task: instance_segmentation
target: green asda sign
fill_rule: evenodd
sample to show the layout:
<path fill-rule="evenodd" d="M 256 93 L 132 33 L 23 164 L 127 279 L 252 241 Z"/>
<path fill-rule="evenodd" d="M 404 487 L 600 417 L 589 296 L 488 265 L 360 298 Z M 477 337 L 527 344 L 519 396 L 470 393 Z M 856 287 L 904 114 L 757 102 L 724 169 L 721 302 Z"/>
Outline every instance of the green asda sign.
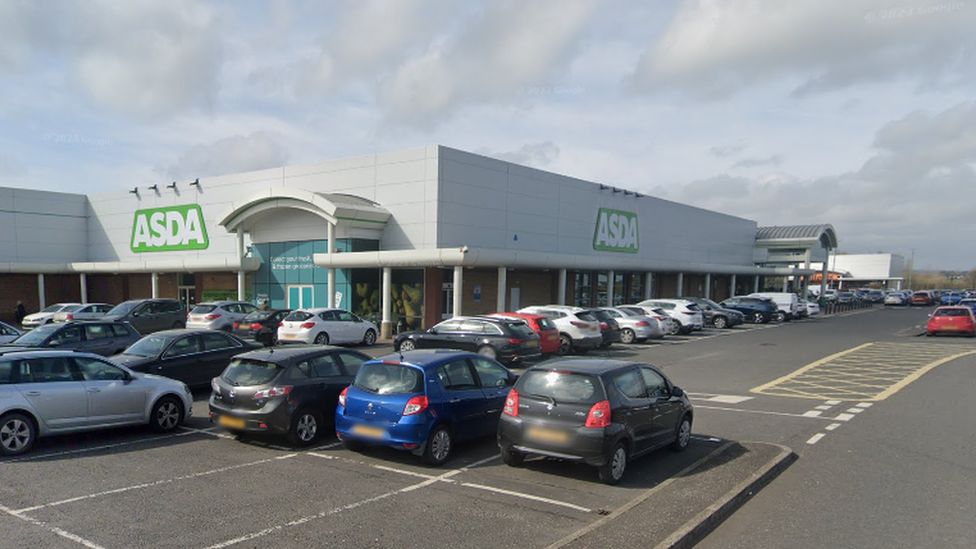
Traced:
<path fill-rule="evenodd" d="M 200 205 L 190 204 L 139 210 L 135 212 L 130 247 L 134 253 L 194 250 L 208 249 L 209 242 Z"/>
<path fill-rule="evenodd" d="M 606 208 L 599 208 L 597 217 L 593 241 L 593 249 L 599 251 L 630 253 L 637 253 L 639 249 L 639 234 L 638 217 L 636 213 Z"/>

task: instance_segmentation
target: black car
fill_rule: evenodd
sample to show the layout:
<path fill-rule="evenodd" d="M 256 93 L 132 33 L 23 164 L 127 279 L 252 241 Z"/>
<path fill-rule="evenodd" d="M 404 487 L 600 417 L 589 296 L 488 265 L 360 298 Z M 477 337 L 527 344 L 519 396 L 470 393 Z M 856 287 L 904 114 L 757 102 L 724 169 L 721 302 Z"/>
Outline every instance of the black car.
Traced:
<path fill-rule="evenodd" d="M 503 461 L 510 466 L 519 466 L 527 455 L 539 455 L 585 463 L 597 467 L 601 481 L 614 485 L 622 479 L 628 460 L 668 445 L 677 450 L 684 450 L 690 442 L 693 408 L 687 396 L 651 364 L 615 360 L 571 359 L 551 361 L 530 368 L 520 377 L 506 399 L 499 422 L 497 439 Z"/>
<path fill-rule="evenodd" d="M 234 358 L 220 375 L 212 380 L 212 393 L 209 404 L 211 421 L 234 433 L 265 433 L 285 435 L 296 445 L 307 445 L 312 443 L 319 433 L 334 431 L 334 416 L 339 394 L 352 383 L 361 365 L 372 358 L 357 351 L 332 346 L 311 345 L 253 351 Z"/>
<path fill-rule="evenodd" d="M 291 311 L 286 309 L 255 310 L 239 321 L 235 321 L 232 326 L 232 334 L 246 341 L 256 341 L 266 346 L 273 346 L 277 344 L 277 327 Z"/>
<path fill-rule="evenodd" d="M 411 332 L 398 334 L 394 342 L 394 350 L 403 352 L 418 349 L 427 349 L 438 348 L 471 351 L 506 364 L 535 360 L 541 358 L 539 336 L 521 319 L 473 316 L 471 317 L 456 317 L 442 322 L 423 332 Z"/>
<path fill-rule="evenodd" d="M 96 321 L 72 321 L 65 323 L 45 324 L 25 333 L 7 344 L 7 347 L 58 349 L 81 351 L 107 356 L 118 353 L 140 339 L 140 335 L 132 326 L 124 322 Z"/>
<path fill-rule="evenodd" d="M 603 339 L 600 349 L 607 349 L 614 343 L 621 341 L 621 331 L 618 323 L 607 311 L 600 309 L 589 309 L 585 311 L 593 316 L 600 324 L 600 328 Z"/>
<path fill-rule="evenodd" d="M 221 332 L 209 330 L 176 329 L 162 331 L 146 336 L 110 359 L 135 371 L 159 375 L 181 381 L 191 387 L 201 387 L 210 384 L 213 377 L 220 374 L 234 356 L 260 347 L 260 344 L 247 342 L 232 335 Z"/>
<path fill-rule="evenodd" d="M 162 330 L 182 328 L 186 327 L 186 312 L 181 301 L 167 298 L 155 298 L 151 299 L 139 299 L 126 301 L 117 305 L 105 314 L 102 320 L 110 320 L 130 323 L 140 334 L 147 334 Z"/>
<path fill-rule="evenodd" d="M 747 320 L 753 323 L 768 323 L 775 317 L 778 311 L 777 305 L 770 300 L 757 297 L 733 297 L 722 301 L 720 305 L 724 308 L 738 311 L 744 315 Z"/>
<path fill-rule="evenodd" d="M 745 320 L 745 315 L 737 310 L 726 308 L 709 299 L 700 297 L 685 297 L 684 299 L 694 302 L 702 310 L 705 324 L 720 329 L 731 328 L 737 325 L 742 324 Z"/>

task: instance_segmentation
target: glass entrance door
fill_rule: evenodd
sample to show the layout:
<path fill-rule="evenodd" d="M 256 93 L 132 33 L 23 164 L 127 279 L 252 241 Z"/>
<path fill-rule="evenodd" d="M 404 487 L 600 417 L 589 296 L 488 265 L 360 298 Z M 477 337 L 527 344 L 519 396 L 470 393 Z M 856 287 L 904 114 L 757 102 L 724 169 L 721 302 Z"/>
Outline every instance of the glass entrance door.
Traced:
<path fill-rule="evenodd" d="M 313 307 L 313 287 L 310 285 L 289 285 L 287 288 L 287 307 L 292 310 L 297 309 Z"/>
<path fill-rule="evenodd" d="M 178 297 L 187 312 L 193 309 L 195 305 L 195 286 L 188 286 L 182 285 L 178 287 Z"/>

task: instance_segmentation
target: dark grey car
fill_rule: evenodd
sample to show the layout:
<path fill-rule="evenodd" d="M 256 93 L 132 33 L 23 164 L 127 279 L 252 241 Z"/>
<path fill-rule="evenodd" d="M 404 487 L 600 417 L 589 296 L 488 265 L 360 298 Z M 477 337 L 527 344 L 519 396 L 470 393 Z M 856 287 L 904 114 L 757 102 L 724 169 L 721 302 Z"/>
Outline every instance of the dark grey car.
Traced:
<path fill-rule="evenodd" d="M 138 340 L 140 336 L 132 326 L 122 322 L 90 321 L 77 321 L 57 324 L 46 324 L 24 334 L 10 342 L 6 346 L 27 349 L 35 349 L 39 348 L 72 350 L 86 352 L 106 356 L 117 354 Z"/>
<path fill-rule="evenodd" d="M 186 324 L 186 312 L 181 302 L 175 299 L 138 299 L 123 302 L 116 306 L 102 318 L 108 320 L 127 322 L 143 335 L 163 330 L 184 328 Z"/>

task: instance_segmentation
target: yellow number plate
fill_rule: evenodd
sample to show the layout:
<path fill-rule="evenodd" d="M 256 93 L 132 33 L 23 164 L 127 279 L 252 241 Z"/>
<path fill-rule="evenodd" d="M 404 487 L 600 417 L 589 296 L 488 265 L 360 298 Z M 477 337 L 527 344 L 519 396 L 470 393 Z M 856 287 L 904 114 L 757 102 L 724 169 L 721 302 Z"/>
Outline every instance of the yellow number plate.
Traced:
<path fill-rule="evenodd" d="M 538 340 L 530 340 L 527 342 L 527 346 L 530 347 L 537 347 L 539 344 Z"/>
<path fill-rule="evenodd" d="M 372 427 L 364 425 L 354 425 L 351 430 L 354 434 L 366 437 L 373 438 L 381 438 L 385 435 L 385 430 L 381 428 Z"/>
<path fill-rule="evenodd" d="M 569 434 L 563 431 L 537 427 L 528 427 L 526 430 L 526 436 L 527 438 L 543 442 L 558 443 L 566 443 L 569 439 Z"/>
<path fill-rule="evenodd" d="M 243 419 L 226 416 L 219 416 L 218 420 L 218 424 L 224 427 L 235 429 L 243 429 L 245 426 L 245 422 Z"/>

